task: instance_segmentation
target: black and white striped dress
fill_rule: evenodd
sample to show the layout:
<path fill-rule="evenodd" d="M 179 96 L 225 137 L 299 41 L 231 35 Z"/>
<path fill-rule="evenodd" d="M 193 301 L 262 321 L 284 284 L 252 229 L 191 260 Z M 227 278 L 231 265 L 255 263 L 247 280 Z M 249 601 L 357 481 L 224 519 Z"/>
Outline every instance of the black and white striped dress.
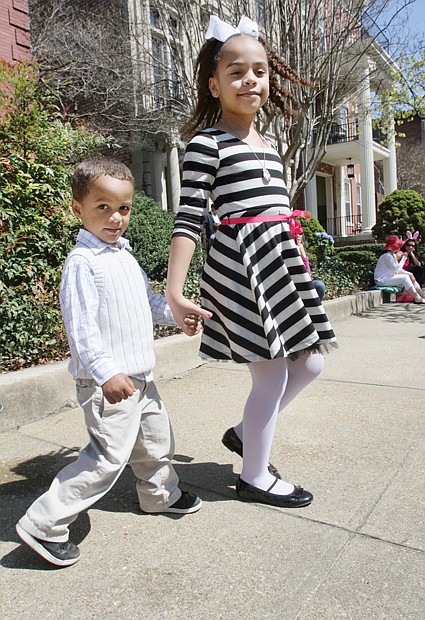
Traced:
<path fill-rule="evenodd" d="M 200 357 L 218 359 L 230 359 L 238 363 L 246 363 L 296 355 L 301 350 L 335 343 L 335 336 L 296 246 L 290 234 L 288 221 L 220 225 L 205 264 L 201 284 L 202 306 L 213 313 L 212 318 L 205 321 L 200 350 Z M 228 133 L 215 129 L 207 129 L 197 134 L 187 146 L 184 162 L 181 199 L 173 236 L 184 235 L 198 242 L 202 219 L 210 198 L 217 209 L 221 221 L 225 216 L 238 217 L 249 215 L 290 214 L 288 194 L 283 178 L 282 164 L 276 149 L 272 146 L 265 150 L 266 166 L 273 178 L 266 184 L 262 177 L 264 150 L 253 147 L 258 159 L 247 144 Z"/>

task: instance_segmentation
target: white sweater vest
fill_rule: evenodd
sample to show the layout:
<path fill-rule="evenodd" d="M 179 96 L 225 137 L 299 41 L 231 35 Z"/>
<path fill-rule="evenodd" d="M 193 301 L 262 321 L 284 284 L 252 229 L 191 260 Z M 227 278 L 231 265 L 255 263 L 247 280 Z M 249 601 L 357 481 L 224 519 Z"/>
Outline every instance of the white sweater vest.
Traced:
<path fill-rule="evenodd" d="M 155 364 L 152 314 L 147 294 L 146 286 L 139 264 L 127 250 L 95 253 L 89 248 L 73 248 L 69 256 L 80 255 L 88 261 L 94 274 L 95 282 L 99 297 L 99 307 L 96 321 L 100 329 L 104 353 L 110 355 L 121 371 L 129 376 L 138 376 L 149 373 Z M 86 372 L 79 361 L 74 359 L 70 366 L 70 370 L 75 378 L 87 378 Z"/>

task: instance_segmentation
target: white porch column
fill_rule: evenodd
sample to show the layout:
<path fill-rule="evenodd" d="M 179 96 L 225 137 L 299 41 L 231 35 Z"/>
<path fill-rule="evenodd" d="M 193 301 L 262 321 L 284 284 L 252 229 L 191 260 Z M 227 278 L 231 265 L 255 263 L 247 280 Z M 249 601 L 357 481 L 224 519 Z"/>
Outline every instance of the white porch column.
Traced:
<path fill-rule="evenodd" d="M 369 64 L 363 70 L 359 100 L 359 135 L 360 157 L 361 191 L 362 199 L 363 221 L 363 233 L 370 234 L 372 226 L 376 223 L 375 196 L 374 170 L 373 147 L 372 120 L 370 108 L 371 101 L 370 90 Z"/>
<path fill-rule="evenodd" d="M 160 203 L 162 209 L 167 211 L 166 186 L 165 177 L 164 173 L 164 169 L 163 152 L 159 150 L 155 150 L 152 156 L 153 163 L 152 186 L 153 191 L 155 200 Z"/>
<path fill-rule="evenodd" d="M 176 146 L 172 146 L 169 150 L 168 155 L 168 166 L 170 185 L 170 194 L 169 198 L 173 213 L 177 213 L 179 205 L 180 197 L 180 178 L 179 159 L 178 150 Z"/>
<path fill-rule="evenodd" d="M 336 217 L 340 219 L 340 228 L 341 236 L 346 236 L 346 216 L 345 193 L 345 184 L 344 170 L 343 166 L 335 166 L 336 190 L 336 195 L 337 213 Z M 338 231 L 338 222 L 336 222 L 336 228 Z"/>
<path fill-rule="evenodd" d="M 310 212 L 313 216 L 317 218 L 318 214 L 317 207 L 317 191 L 316 176 L 315 174 L 307 184 L 305 188 L 305 209 Z"/>
<path fill-rule="evenodd" d="M 395 135 L 391 132 L 388 142 L 389 157 L 383 160 L 383 179 L 385 196 L 391 193 L 397 189 L 397 175 L 396 156 Z"/>

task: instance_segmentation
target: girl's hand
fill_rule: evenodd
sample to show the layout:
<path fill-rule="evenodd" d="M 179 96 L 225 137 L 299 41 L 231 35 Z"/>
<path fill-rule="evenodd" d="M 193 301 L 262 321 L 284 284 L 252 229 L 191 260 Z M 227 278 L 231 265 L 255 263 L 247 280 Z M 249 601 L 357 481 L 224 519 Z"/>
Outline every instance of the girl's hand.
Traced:
<path fill-rule="evenodd" d="M 173 300 L 168 300 L 175 320 L 184 333 L 189 336 L 193 336 L 199 333 L 202 328 L 201 318 L 210 318 L 212 313 L 200 307 L 192 301 L 181 296 L 180 298 Z"/>

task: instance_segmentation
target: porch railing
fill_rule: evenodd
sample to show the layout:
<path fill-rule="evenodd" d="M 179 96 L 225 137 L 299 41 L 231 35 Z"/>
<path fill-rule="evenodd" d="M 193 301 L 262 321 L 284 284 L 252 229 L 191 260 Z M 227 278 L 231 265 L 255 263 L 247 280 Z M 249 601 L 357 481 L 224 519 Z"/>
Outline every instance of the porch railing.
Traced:
<path fill-rule="evenodd" d="M 354 141 L 359 139 L 359 128 L 357 120 L 347 123 L 339 123 L 333 122 L 331 125 L 330 132 L 326 143 L 329 145 Z M 373 138 L 374 142 L 381 143 L 385 142 L 386 138 L 386 134 L 378 128 L 374 127 L 372 130 Z M 316 133 L 313 129 L 313 143 L 315 143 L 316 137 Z"/>
<path fill-rule="evenodd" d="M 333 236 L 354 236 L 359 234 L 362 230 L 362 214 L 357 214 L 355 215 L 332 218 L 327 218 L 325 224 L 324 222 L 320 222 L 327 232 Z"/>

